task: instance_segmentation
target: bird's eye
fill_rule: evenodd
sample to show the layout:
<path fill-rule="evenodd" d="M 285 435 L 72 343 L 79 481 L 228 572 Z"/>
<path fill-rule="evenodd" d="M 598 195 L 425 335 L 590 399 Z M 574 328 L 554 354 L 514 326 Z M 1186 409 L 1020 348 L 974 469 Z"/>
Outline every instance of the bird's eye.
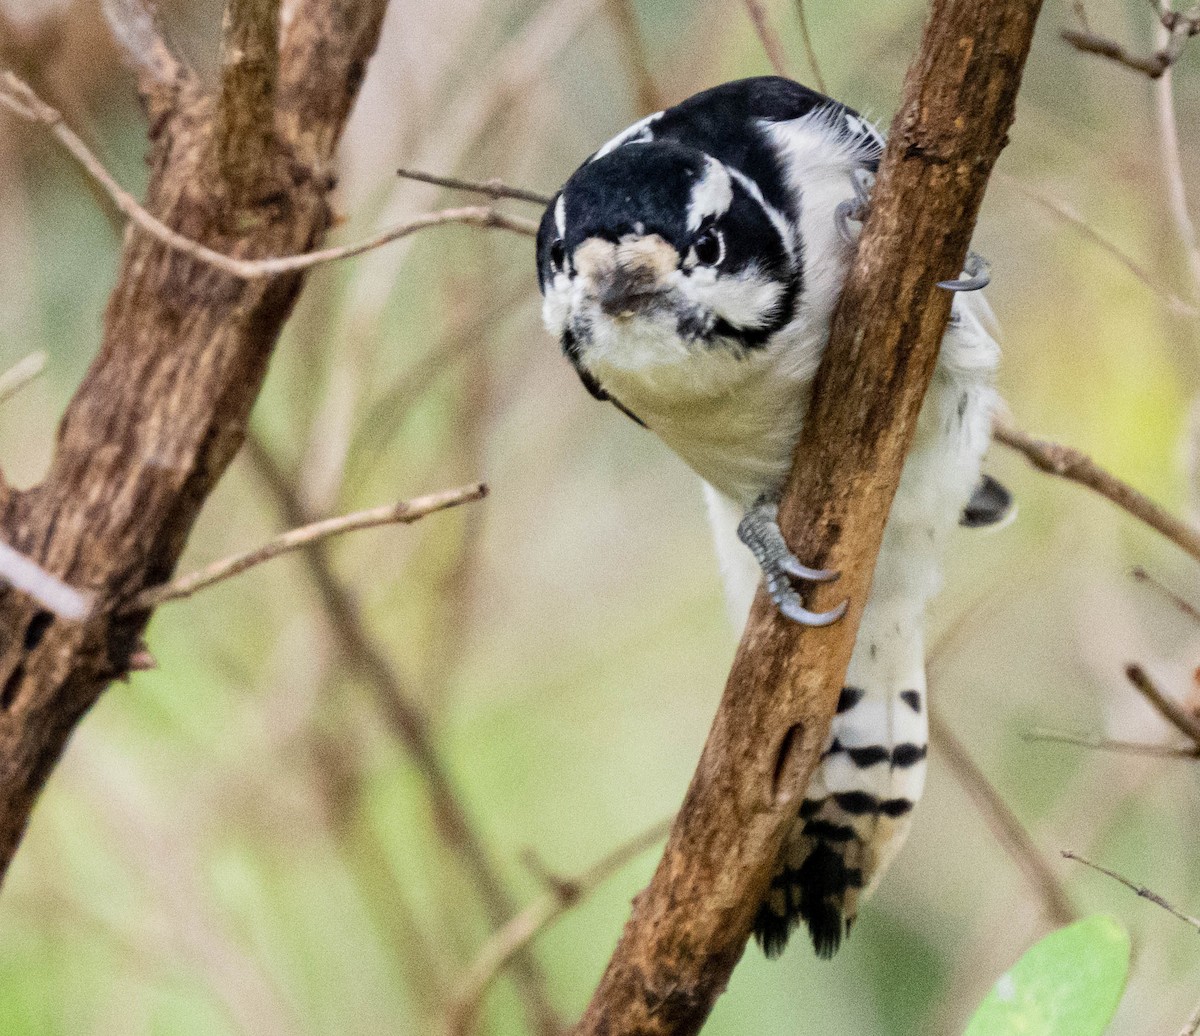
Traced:
<path fill-rule="evenodd" d="M 704 266 L 717 266 L 724 259 L 725 247 L 723 236 L 719 230 L 710 227 L 702 232 L 693 243 L 693 250 L 697 263 Z"/>
<path fill-rule="evenodd" d="M 566 250 L 562 238 L 555 240 L 550 246 L 549 256 L 552 268 L 555 273 L 560 273 L 564 272 L 566 264 Z"/>

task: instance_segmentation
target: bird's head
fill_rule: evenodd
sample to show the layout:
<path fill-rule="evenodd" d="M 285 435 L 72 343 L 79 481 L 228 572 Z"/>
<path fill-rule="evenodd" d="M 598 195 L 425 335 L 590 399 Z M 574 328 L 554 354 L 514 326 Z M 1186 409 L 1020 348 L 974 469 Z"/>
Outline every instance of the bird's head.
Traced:
<path fill-rule="evenodd" d="M 565 352 L 577 366 L 592 367 L 597 363 L 633 372 L 686 359 L 699 350 L 728 349 L 740 354 L 761 345 L 791 319 L 800 281 L 798 247 L 784 218 L 768 204 L 750 179 L 702 152 L 670 141 L 635 141 L 602 152 L 579 168 L 555 197 L 541 221 L 537 243 L 539 284 L 544 295 L 543 315 L 548 329 L 561 338 Z"/>

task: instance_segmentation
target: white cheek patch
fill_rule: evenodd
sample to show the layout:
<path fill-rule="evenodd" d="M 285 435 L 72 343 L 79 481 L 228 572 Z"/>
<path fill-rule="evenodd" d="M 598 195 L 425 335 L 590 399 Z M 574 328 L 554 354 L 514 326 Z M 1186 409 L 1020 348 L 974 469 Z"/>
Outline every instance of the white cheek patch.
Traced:
<path fill-rule="evenodd" d="M 592 157 L 591 162 L 601 158 L 621 146 L 632 143 L 645 142 L 653 140 L 652 124 L 663 116 L 661 111 L 652 114 L 638 121 L 617 135 L 601 147 Z"/>
<path fill-rule="evenodd" d="M 704 174 L 693 186 L 689 201 L 687 225 L 690 231 L 696 231 L 706 219 L 720 217 L 728 211 L 733 199 L 732 183 L 729 172 L 723 165 L 712 158 L 708 158 Z"/>
<path fill-rule="evenodd" d="M 777 315 L 778 307 L 786 287 L 774 280 L 762 276 L 756 268 L 752 267 L 735 275 L 718 275 L 714 268 L 697 268 L 689 277 L 679 272 L 673 279 L 673 284 L 687 297 L 701 307 L 708 309 L 735 326 L 753 329 L 766 325 Z"/>
<path fill-rule="evenodd" d="M 543 324 L 552 335 L 561 336 L 567 326 L 570 317 L 572 292 L 570 280 L 565 274 L 557 274 L 546 287 L 542 308 Z"/>

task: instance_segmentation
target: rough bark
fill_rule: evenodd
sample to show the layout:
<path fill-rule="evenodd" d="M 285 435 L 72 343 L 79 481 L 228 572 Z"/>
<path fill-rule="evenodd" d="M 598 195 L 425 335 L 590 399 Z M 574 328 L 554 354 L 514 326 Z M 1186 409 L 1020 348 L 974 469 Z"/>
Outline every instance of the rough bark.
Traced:
<path fill-rule="evenodd" d="M 34 802 L 77 722 L 114 678 L 124 673 L 150 613 L 122 614 L 120 604 L 170 576 L 201 507 L 239 447 L 274 345 L 303 283 L 302 273 L 255 281 L 242 280 L 187 257 L 132 227 L 126 234 L 117 284 L 106 311 L 102 346 L 62 420 L 51 468 L 42 484 L 23 492 L 0 491 L 0 537 L 68 583 L 94 592 L 99 604 L 90 620 L 73 624 L 40 610 L 22 595 L 0 585 L 0 879 L 6 871 L 24 832 Z M 225 177 L 215 141 L 220 120 L 214 103 L 174 59 L 141 62 L 141 87 L 151 120 L 149 210 L 173 228 L 218 250 L 245 257 L 291 254 L 312 248 L 330 227 L 331 155 L 377 41 L 387 0 L 298 0 L 281 47 L 278 83 L 273 88 L 274 133 L 256 133 L 234 185 Z M 227 80 L 221 103 L 263 110 L 262 95 L 239 95 Z"/>
<path fill-rule="evenodd" d="M 580 1036 L 664 1036 L 698 1032 L 740 957 L 781 843 L 824 745 L 870 584 L 882 533 L 949 315 L 950 295 L 935 284 L 959 275 L 991 168 L 1004 145 L 1041 0 L 935 0 L 918 54 L 908 73 L 901 111 L 893 124 L 869 219 L 836 317 L 782 508 L 781 525 L 795 551 L 806 563 L 841 570 L 841 581 L 818 589 L 810 607 L 825 610 L 847 596 L 851 606 L 845 620 L 825 629 L 806 629 L 781 618 L 760 590 L 702 756 L 652 883 L 636 898 L 633 913 L 588 1009 L 575 1031 Z"/>

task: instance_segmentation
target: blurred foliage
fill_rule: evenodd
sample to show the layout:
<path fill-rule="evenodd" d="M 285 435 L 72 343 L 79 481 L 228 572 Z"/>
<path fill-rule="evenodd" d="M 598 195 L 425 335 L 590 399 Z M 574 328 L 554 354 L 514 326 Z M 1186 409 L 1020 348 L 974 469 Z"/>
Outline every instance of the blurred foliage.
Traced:
<path fill-rule="evenodd" d="M 1029 949 L 1011 969 L 1000 977 L 967 1027 L 965 1036 L 1104 1036 L 1125 988 L 1130 962 L 1130 937 L 1120 923 L 1108 915 L 1094 915 L 1049 934 Z"/>
<path fill-rule="evenodd" d="M 520 902 L 541 891 L 521 856 L 530 847 L 553 871 L 572 874 L 678 807 L 734 650 L 695 479 L 648 434 L 588 397 L 541 329 L 529 241 L 459 228 L 432 232 L 313 275 L 276 357 L 253 427 L 309 511 L 322 516 L 486 477 L 490 499 L 416 525 L 357 534 L 333 545 L 335 566 L 413 697 L 425 708 L 472 817 Z M 80 729 L 44 797 L 0 901 L 0 1031 L 7 1036 L 325 1034 L 440 1031 L 450 995 L 489 932 L 468 875 L 437 835 L 422 780 L 340 652 L 303 561 L 293 556 L 160 612 L 148 633 L 159 667 L 111 690 Z M 1129 989 L 1111 1032 L 1175 1032 L 1194 1004 L 1195 938 L 1100 877 L 1064 870 L 1055 850 L 1074 847 L 1183 902 L 1200 884 L 1197 772 L 1192 764 L 1089 752 L 1026 738 L 1035 725 L 1155 741 L 1170 735 L 1120 678 L 1124 662 L 1140 660 L 1172 694 L 1194 694 L 1200 630 L 1126 572 L 1136 562 L 1195 597 L 1192 563 L 1086 491 L 1046 478 L 996 450 L 990 466 L 1020 497 L 1021 520 L 1000 535 L 961 534 L 932 618 L 935 633 L 968 616 L 939 659 L 935 688 L 946 714 L 1079 902 L 1119 913 L 1138 948 Z M 976 237 L 995 274 L 990 296 L 1006 332 L 1002 390 L 1021 425 L 1078 446 L 1159 500 L 1190 515 L 1196 500 L 1198 337 L 1145 283 L 1017 188 L 1061 198 L 1177 295 L 1191 295 L 1165 198 L 1151 84 L 1133 74 L 1068 50 L 1056 34 L 1073 16 L 1064 3 L 1047 5 L 1013 133 Z M 394 180 L 398 165 L 554 188 L 588 151 L 637 116 L 629 48 L 601 0 L 396 0 L 341 153 L 342 241 L 441 203 L 439 190 Z M 834 963 L 817 962 L 801 938 L 774 964 L 750 948 L 705 1032 L 720 1035 L 960 1033 L 991 979 L 1048 929 L 1037 898 L 934 752 L 928 790 L 909 843 Z M 56 423 L 95 350 L 121 238 L 110 208 L 41 134 L 8 120 L 0 128 L 0 369 L 39 348 L 51 354 L 49 371 L 0 411 L 0 462 L 14 484 L 34 484 L 49 460 Z M 144 185 L 144 120 L 94 0 L 0 0 L 0 60 L 22 69 L 132 189 Z M 636 0 L 634 7 L 657 96 L 673 101 L 720 80 L 769 70 L 737 0 Z M 813 36 L 832 92 L 883 121 L 894 108 L 926 7 L 922 0 L 867 5 L 807 0 Z M 564 1017 L 581 1011 L 654 859 L 651 852 L 613 878 L 535 944 Z M 208 506 L 185 559 L 189 568 L 262 541 L 285 524 L 257 467 L 240 457 Z M 162 3 L 181 49 L 210 75 L 220 14 L 216 0 Z M 1200 169 L 1200 43 L 1175 75 L 1186 170 Z M 1151 23 L 1144 2 L 1095 0 L 1093 27 L 1149 50 Z M 481 1032 L 523 1033 L 520 1007 L 507 978 L 489 995 Z M 798 76 L 806 68 L 791 2 L 768 4 Z"/>

